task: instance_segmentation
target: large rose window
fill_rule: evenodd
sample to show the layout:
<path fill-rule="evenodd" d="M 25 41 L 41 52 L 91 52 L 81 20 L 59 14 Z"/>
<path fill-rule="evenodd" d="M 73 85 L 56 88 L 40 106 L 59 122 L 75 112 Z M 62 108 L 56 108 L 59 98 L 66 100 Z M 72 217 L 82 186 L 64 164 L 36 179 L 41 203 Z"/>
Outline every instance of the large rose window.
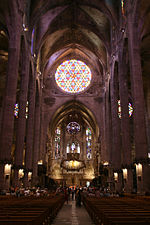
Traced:
<path fill-rule="evenodd" d="M 89 67 L 83 62 L 82 61 L 73 59 L 74 60 L 67 60 L 65 61 L 61 64 L 58 67 L 55 74 L 55 79 L 58 86 L 64 91 L 70 93 L 78 93 L 85 90 L 89 85 L 91 81 L 91 72 Z"/>

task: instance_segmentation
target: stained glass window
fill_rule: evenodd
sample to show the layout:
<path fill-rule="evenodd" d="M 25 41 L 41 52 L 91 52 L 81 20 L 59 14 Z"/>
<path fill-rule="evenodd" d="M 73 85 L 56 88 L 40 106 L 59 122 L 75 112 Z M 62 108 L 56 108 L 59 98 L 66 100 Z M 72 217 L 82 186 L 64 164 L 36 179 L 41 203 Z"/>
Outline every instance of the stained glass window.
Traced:
<path fill-rule="evenodd" d="M 71 152 L 74 152 L 76 148 L 76 146 L 74 142 L 71 144 Z"/>
<path fill-rule="evenodd" d="M 124 15 L 125 14 L 124 7 L 124 0 L 121 0 L 121 4 L 122 14 Z"/>
<path fill-rule="evenodd" d="M 128 106 L 129 110 L 129 117 L 131 117 L 133 112 L 133 108 L 130 102 Z"/>
<path fill-rule="evenodd" d="M 86 151 L 87 157 L 87 159 L 91 159 L 92 157 L 92 151 L 91 153 L 92 149 L 91 146 L 92 148 L 92 133 L 90 128 L 87 128 L 86 131 L 86 149 L 87 153 Z"/>
<path fill-rule="evenodd" d="M 61 158 L 60 157 L 60 145 L 61 135 L 61 131 L 59 127 L 57 127 L 55 131 L 55 159 Z"/>
<path fill-rule="evenodd" d="M 19 104 L 17 102 L 15 105 L 14 111 L 14 115 L 17 119 L 18 118 L 19 110 Z"/>
<path fill-rule="evenodd" d="M 133 108 L 131 103 L 128 104 L 129 112 L 129 117 L 131 117 L 133 113 Z M 121 104 L 119 99 L 118 101 L 118 115 L 121 120 Z"/>
<path fill-rule="evenodd" d="M 70 93 L 77 93 L 82 91 L 87 87 L 88 87 L 91 81 L 91 72 L 89 68 L 84 62 L 78 60 L 72 59 L 74 60 L 69 60 L 65 61 L 61 64 L 58 67 L 55 74 L 55 79 L 58 86 L 64 91 Z"/>
<path fill-rule="evenodd" d="M 69 153 L 80 153 L 80 144 L 77 142 L 71 142 L 73 143 L 68 143 L 66 148 L 66 152 Z"/>
<path fill-rule="evenodd" d="M 69 153 L 70 152 L 70 148 L 68 143 L 67 145 L 66 152 Z"/>
<path fill-rule="evenodd" d="M 67 126 L 67 132 L 70 134 L 75 134 L 80 131 L 80 125 L 76 122 L 70 122 Z"/>
<path fill-rule="evenodd" d="M 14 111 L 14 115 L 17 119 L 19 115 L 19 105 L 17 102 L 15 105 Z M 26 110 L 25 114 L 26 120 L 28 117 L 28 106 L 29 104 L 27 100 L 26 106 Z"/>

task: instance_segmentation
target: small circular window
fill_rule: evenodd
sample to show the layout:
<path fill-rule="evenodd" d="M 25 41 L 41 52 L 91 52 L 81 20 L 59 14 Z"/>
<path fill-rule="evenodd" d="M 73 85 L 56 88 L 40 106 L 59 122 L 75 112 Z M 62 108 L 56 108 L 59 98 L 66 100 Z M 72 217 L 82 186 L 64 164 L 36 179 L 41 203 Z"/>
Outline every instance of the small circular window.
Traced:
<path fill-rule="evenodd" d="M 76 122 L 70 122 L 67 126 L 67 132 L 70 134 L 75 134 L 79 132 L 80 130 L 80 125 Z"/>
<path fill-rule="evenodd" d="M 82 91 L 89 86 L 89 85 L 91 81 L 91 71 L 89 67 L 83 62 L 78 60 L 72 59 L 74 60 L 69 60 L 65 61 L 61 64 L 58 67 L 55 74 L 55 79 L 58 86 L 64 91 L 70 93 L 77 93 Z"/>

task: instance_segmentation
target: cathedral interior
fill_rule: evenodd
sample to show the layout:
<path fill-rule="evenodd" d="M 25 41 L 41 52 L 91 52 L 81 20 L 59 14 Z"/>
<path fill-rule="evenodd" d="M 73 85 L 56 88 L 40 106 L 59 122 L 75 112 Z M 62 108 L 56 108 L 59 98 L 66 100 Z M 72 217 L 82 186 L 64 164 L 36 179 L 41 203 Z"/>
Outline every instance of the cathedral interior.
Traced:
<path fill-rule="evenodd" d="M 108 187 L 112 190 L 119 191 L 143 193 L 150 192 L 150 181 L 149 177 L 150 169 L 150 75 L 150 1 L 140 0 L 51 0 L 6 0 L 0 2 L 0 189 L 8 189 L 12 186 L 19 186 L 29 187 L 38 185 L 43 186 L 53 180 L 57 185 L 68 186 L 83 186 L 94 184 Z"/>

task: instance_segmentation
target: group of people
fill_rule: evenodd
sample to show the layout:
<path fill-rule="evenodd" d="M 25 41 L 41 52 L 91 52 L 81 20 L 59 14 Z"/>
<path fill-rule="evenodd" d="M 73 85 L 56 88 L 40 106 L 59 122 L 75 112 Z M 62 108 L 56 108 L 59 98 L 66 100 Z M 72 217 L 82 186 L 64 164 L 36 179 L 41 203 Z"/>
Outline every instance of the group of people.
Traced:
<path fill-rule="evenodd" d="M 91 196 L 99 198 L 104 196 L 107 197 L 115 196 L 116 197 L 123 196 L 123 193 L 119 193 L 115 192 L 116 193 L 111 192 L 108 188 L 88 187 L 73 187 L 75 186 L 69 187 L 63 187 L 61 186 L 56 189 L 52 190 L 48 190 L 47 188 L 34 187 L 30 188 L 16 187 L 11 187 L 10 186 L 9 191 L 0 191 L 0 195 L 13 195 L 18 197 L 25 196 L 37 196 L 35 197 L 44 196 L 49 196 L 50 194 L 57 195 L 61 193 L 64 194 L 66 202 L 68 203 L 69 200 L 76 201 L 76 205 L 79 206 L 81 206 L 81 193 L 85 196 Z"/>
<path fill-rule="evenodd" d="M 68 204 L 69 199 L 70 200 L 72 200 L 72 201 L 76 200 L 76 204 L 77 206 L 81 206 L 81 195 L 82 189 L 80 188 L 76 188 L 72 187 L 74 188 L 65 188 L 64 191 L 65 199 Z"/>
<path fill-rule="evenodd" d="M 55 190 L 49 190 L 46 188 L 35 187 L 29 188 L 29 187 L 27 188 L 21 187 L 15 186 L 17 187 L 10 187 L 9 190 L 5 191 L 7 190 L 2 190 L 0 191 L 0 195 L 7 195 L 19 197 L 26 196 L 32 196 L 36 197 L 43 196 L 48 196 L 52 194 L 56 195 L 55 194 Z"/>
<path fill-rule="evenodd" d="M 121 193 L 117 192 L 112 192 L 109 188 L 103 187 L 98 188 L 100 187 L 90 187 L 88 188 L 84 188 L 83 193 L 84 196 L 95 197 L 97 198 L 102 197 L 122 197 L 124 196 L 124 192 L 119 192 Z"/>

